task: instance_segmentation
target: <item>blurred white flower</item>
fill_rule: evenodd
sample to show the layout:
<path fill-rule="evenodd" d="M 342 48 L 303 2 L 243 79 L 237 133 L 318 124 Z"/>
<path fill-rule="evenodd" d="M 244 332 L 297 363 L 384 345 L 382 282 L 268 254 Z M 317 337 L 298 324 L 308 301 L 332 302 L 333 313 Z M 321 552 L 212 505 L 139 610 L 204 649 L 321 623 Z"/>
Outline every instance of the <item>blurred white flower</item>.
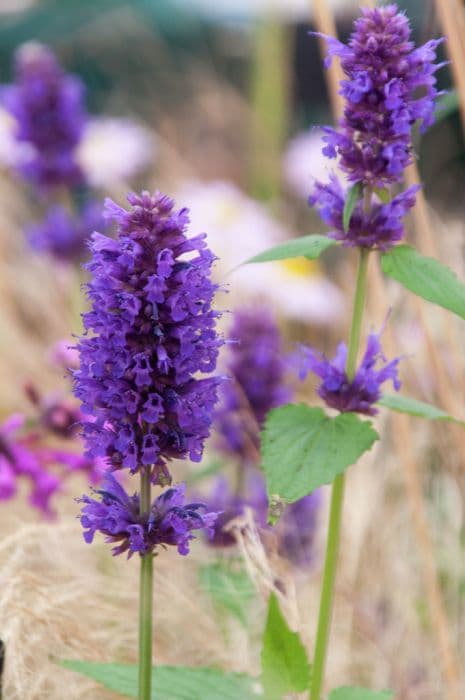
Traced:
<path fill-rule="evenodd" d="M 176 193 L 176 201 L 190 208 L 191 216 L 190 235 L 206 232 L 210 246 L 219 259 L 214 272 L 217 281 L 231 291 L 226 304 L 230 309 L 252 299 L 261 299 L 273 305 L 278 312 L 292 319 L 321 324 L 331 323 L 342 314 L 344 306 L 342 294 L 337 287 L 318 273 L 318 265 L 303 258 L 293 260 L 240 266 L 245 260 L 291 237 L 285 229 L 272 218 L 264 206 L 248 197 L 232 184 L 224 181 L 214 181 L 209 183 L 187 182 Z"/>
<path fill-rule="evenodd" d="M 112 117 L 90 119 L 85 128 L 83 136 L 77 150 L 77 159 L 89 183 L 96 187 L 106 187 L 127 182 L 150 164 L 157 154 L 157 137 L 145 127 L 130 120 Z"/>
<path fill-rule="evenodd" d="M 35 4 L 35 0 L 3 0 L 0 4 L 0 14 L 6 14 L 22 12 L 29 9 Z"/>
<path fill-rule="evenodd" d="M 12 168 L 26 162 L 33 157 L 35 150 L 33 146 L 26 142 L 20 142 L 16 140 L 15 133 L 17 127 L 16 120 L 5 110 L 0 107 L 0 167 Z"/>
<path fill-rule="evenodd" d="M 322 150 L 325 144 L 322 140 L 324 133 L 320 128 L 316 127 L 306 132 L 301 133 L 292 138 L 289 142 L 283 157 L 282 166 L 284 180 L 290 191 L 300 198 L 307 199 L 311 192 L 313 181 L 328 182 L 331 173 L 335 173 L 343 183 L 346 175 L 338 168 L 337 160 L 328 158 L 323 155 Z"/>

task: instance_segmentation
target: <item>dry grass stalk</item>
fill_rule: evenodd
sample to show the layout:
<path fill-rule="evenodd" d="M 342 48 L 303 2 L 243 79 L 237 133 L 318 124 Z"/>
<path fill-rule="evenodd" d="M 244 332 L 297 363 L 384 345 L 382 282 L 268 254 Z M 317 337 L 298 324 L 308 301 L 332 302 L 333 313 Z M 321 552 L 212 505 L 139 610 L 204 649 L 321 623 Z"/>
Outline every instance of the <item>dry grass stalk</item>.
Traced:
<path fill-rule="evenodd" d="M 340 82 L 344 77 L 338 57 L 333 57 L 331 69 L 326 72 L 326 82 L 335 124 L 343 114 L 343 99 L 339 92 Z M 332 36 L 337 36 L 337 31 L 333 13 L 326 0 L 313 0 L 312 4 L 313 18 L 317 31 L 324 34 Z M 326 43 L 324 39 L 319 38 L 320 52 L 324 58 L 327 52 Z"/>
<path fill-rule="evenodd" d="M 458 0 L 436 0 L 436 7 L 443 30 L 446 36 L 446 50 L 450 58 L 451 64 L 451 69 L 459 100 L 459 105 L 464 136 L 465 136 L 465 35 L 465 6 Z"/>

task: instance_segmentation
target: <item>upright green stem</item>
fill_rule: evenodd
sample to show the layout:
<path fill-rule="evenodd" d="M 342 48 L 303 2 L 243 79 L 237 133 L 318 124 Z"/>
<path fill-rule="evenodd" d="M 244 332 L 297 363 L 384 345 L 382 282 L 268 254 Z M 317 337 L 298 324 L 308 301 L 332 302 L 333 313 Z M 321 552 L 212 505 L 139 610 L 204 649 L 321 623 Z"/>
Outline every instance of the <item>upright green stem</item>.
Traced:
<path fill-rule="evenodd" d="M 321 700 L 332 613 L 334 588 L 337 566 L 340 537 L 340 531 L 344 494 L 345 481 L 344 473 L 336 477 L 333 483 L 330 510 L 327 545 L 325 561 L 315 649 L 313 663 L 311 688 L 309 696 L 310 700 Z M 360 254 L 349 341 L 346 371 L 350 380 L 355 374 L 357 357 L 359 348 L 362 322 L 365 300 L 368 257 L 369 251 L 365 249 L 360 249 Z"/>
<path fill-rule="evenodd" d="M 141 557 L 139 609 L 139 687 L 138 700 L 151 700 L 152 654 L 152 647 L 153 627 L 152 618 L 153 580 L 153 555 L 149 554 Z M 151 503 L 151 492 L 150 469 L 141 470 L 140 493 L 140 514 L 144 515 L 149 512 Z"/>

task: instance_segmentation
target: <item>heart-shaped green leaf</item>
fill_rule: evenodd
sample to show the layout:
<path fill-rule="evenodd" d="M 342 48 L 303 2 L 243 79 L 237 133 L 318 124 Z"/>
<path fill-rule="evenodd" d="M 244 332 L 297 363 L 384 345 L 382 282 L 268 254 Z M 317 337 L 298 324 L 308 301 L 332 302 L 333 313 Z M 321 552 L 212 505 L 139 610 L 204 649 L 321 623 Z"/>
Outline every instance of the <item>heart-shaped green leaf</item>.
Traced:
<path fill-rule="evenodd" d="M 343 413 L 335 417 L 329 417 L 322 409 L 301 404 L 296 405 L 291 404 L 271 410 L 267 417 L 262 437 L 262 464 L 266 477 L 269 496 L 277 495 L 285 501 L 291 503 L 310 493 L 321 485 L 332 483 L 335 477 L 357 461 L 362 454 L 369 449 L 379 437 L 369 421 L 363 421 L 353 413 Z"/>

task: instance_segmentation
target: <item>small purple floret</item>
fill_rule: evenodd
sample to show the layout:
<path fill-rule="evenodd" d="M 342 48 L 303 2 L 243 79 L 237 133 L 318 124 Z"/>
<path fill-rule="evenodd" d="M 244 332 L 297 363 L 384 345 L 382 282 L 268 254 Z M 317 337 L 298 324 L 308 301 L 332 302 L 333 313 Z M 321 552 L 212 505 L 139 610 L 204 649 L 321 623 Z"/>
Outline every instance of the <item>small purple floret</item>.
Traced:
<path fill-rule="evenodd" d="M 310 370 L 323 380 L 317 390 L 319 395 L 327 405 L 341 412 L 355 412 L 373 416 L 379 412 L 375 407 L 376 402 L 381 398 L 381 385 L 389 379 L 397 392 L 400 387 L 397 371 L 401 357 L 388 362 L 382 352 L 379 334 L 371 333 L 368 337 L 366 351 L 353 379 L 349 380 L 346 372 L 347 348 L 343 342 L 339 346 L 335 358 L 329 360 L 322 354 L 310 348 L 301 348 L 304 355 L 301 375 L 302 380 Z"/>
<path fill-rule="evenodd" d="M 208 437 L 220 379 L 216 377 L 199 378 L 199 374 L 212 372 L 215 368 L 218 351 L 223 342 L 216 330 L 217 311 L 212 310 L 212 303 L 217 287 L 211 280 L 210 273 L 215 257 L 206 245 L 204 234 L 189 239 L 185 232 L 188 222 L 187 209 L 175 210 L 173 200 L 159 193 L 129 194 L 130 209 L 126 210 L 107 199 L 106 218 L 116 221 L 118 227 L 116 240 L 96 232 L 91 238 L 91 261 L 85 266 L 93 277 L 86 287 L 92 307 L 82 318 L 88 335 L 81 338 L 77 346 L 80 356 L 80 368 L 74 372 L 74 392 L 82 402 L 83 412 L 92 416 L 82 427 L 89 457 L 106 456 L 112 470 L 124 467 L 134 473 L 144 465 L 155 465 L 151 475 L 154 483 L 166 483 L 170 479 L 166 464 L 172 459 L 187 458 L 198 462 L 201 458 L 204 440 Z"/>
<path fill-rule="evenodd" d="M 389 203 L 372 202 L 369 210 L 365 212 L 361 200 L 357 203 L 353 211 L 347 232 L 343 226 L 343 216 L 344 206 L 347 195 L 337 178 L 333 175 L 328 183 L 316 183 L 312 194 L 309 198 L 309 204 L 317 209 L 321 218 L 333 230 L 328 233 L 329 237 L 342 241 L 345 246 L 356 247 L 386 251 L 403 238 L 405 234 L 403 219 L 408 212 L 415 204 L 415 194 L 420 188 L 419 184 L 410 187 L 396 196 Z"/>
<path fill-rule="evenodd" d="M 106 541 L 118 545 L 112 549 L 114 556 L 127 551 L 129 558 L 136 552 L 142 556 L 153 553 L 159 545 L 169 545 L 176 546 L 180 554 L 185 555 L 189 553 L 189 541 L 195 538 L 192 530 L 205 530 L 208 535 L 212 535 L 217 513 L 207 512 L 206 506 L 201 503 L 184 504 L 185 490 L 184 484 L 177 485 L 166 490 L 153 501 L 149 513 L 143 516 L 139 515 L 140 501 L 138 493 L 130 497 L 114 476 L 108 471 L 100 488 L 94 491 L 98 499 L 84 495 L 78 502 L 83 503 L 80 519 L 84 531 L 85 542 L 92 543 L 95 533 L 100 532 L 106 537 Z"/>

